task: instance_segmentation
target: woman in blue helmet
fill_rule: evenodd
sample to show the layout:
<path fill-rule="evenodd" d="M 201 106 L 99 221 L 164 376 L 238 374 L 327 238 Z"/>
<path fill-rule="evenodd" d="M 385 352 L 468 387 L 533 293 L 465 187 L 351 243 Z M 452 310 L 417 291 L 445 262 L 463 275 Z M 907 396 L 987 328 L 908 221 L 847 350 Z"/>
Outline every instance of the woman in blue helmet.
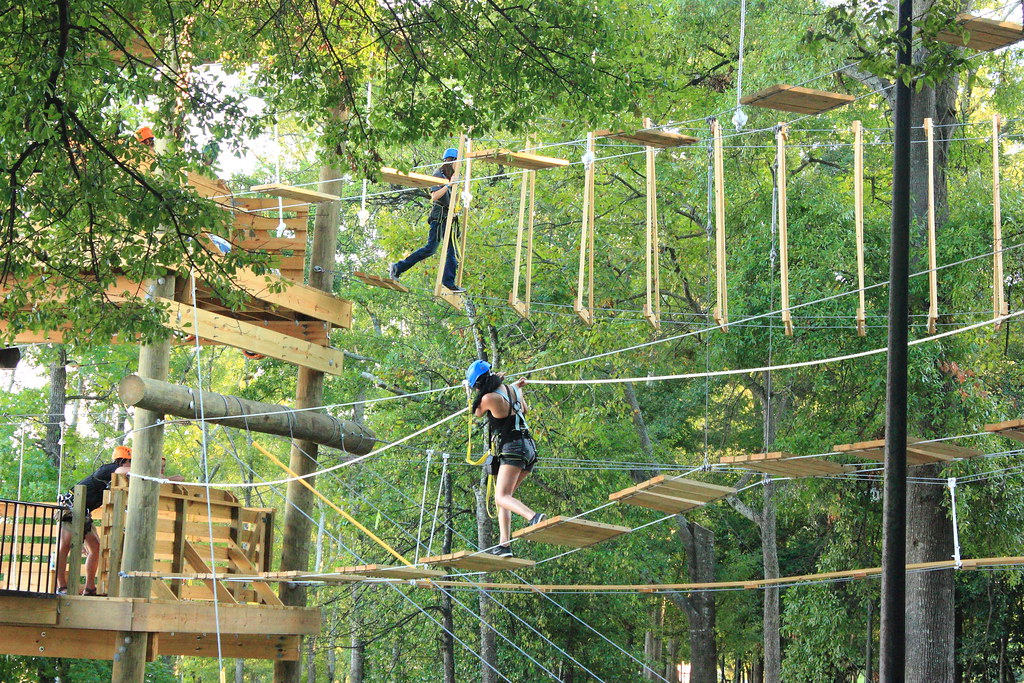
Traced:
<path fill-rule="evenodd" d="M 391 279 L 398 280 L 402 274 L 416 264 L 434 254 L 440 244 L 446 225 L 448 212 L 451 205 L 452 184 L 450 181 L 454 174 L 454 162 L 458 156 L 458 149 L 448 147 L 443 154 L 443 165 L 432 175 L 442 179 L 444 183 L 430 188 L 432 206 L 428 219 L 429 229 L 427 243 L 404 259 L 391 265 L 388 274 Z M 446 262 L 442 279 L 443 286 L 454 292 L 464 292 L 462 288 L 457 286 L 455 281 L 458 268 L 455 239 L 458 229 L 458 217 L 453 217 L 452 229 L 447 252 Z"/>
<path fill-rule="evenodd" d="M 504 375 L 491 372 L 491 365 L 485 361 L 479 360 L 469 366 L 466 375 L 467 384 L 478 392 L 472 406 L 475 417 L 487 416 L 492 432 L 498 435 L 498 454 L 499 466 L 495 481 L 495 501 L 498 507 L 499 544 L 492 554 L 511 558 L 512 554 L 509 544 L 511 536 L 511 513 L 515 512 L 528 521 L 530 526 L 537 524 L 544 520 L 546 515 L 536 512 L 514 496 L 515 491 L 533 469 L 538 459 L 536 446 L 524 418 L 527 408 L 521 389 L 526 383 L 525 376 L 510 385 L 503 383 Z"/>

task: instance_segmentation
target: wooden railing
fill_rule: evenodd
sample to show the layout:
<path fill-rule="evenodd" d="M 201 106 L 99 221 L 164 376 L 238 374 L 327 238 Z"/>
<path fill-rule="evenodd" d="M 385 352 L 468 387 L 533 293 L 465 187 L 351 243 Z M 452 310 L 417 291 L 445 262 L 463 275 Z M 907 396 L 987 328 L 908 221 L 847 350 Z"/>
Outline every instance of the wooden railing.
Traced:
<path fill-rule="evenodd" d="M 0 500 L 0 590 L 28 593 L 46 593 L 55 591 L 55 573 L 50 569 L 51 556 L 56 554 L 59 535 L 59 519 L 62 508 L 52 504 Z"/>

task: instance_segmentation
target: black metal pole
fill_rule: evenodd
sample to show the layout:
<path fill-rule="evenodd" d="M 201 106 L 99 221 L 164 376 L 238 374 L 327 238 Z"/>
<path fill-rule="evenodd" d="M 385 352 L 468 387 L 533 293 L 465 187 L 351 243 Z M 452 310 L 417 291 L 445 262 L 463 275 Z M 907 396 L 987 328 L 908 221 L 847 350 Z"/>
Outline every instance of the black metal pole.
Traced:
<path fill-rule="evenodd" d="M 883 683 L 902 683 L 905 677 L 906 501 L 906 480 L 908 313 L 910 202 L 911 89 L 902 78 L 897 78 L 894 117 L 893 196 L 890 253 L 890 262 L 886 429 L 883 516 L 882 597 L 880 651 L 880 678 Z M 911 32 L 912 0 L 896 0 L 898 20 L 897 67 L 903 76 L 911 63 Z"/>

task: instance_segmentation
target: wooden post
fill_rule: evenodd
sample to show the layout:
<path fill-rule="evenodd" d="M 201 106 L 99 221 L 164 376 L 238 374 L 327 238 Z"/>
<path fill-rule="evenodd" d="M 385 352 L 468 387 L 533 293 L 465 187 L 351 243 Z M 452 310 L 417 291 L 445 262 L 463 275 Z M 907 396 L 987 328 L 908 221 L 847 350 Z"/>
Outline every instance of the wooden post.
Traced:
<path fill-rule="evenodd" d="M 713 313 L 714 319 L 723 331 L 728 331 L 728 307 L 725 240 L 725 205 L 723 169 L 723 157 L 721 131 L 721 124 L 716 119 L 711 122 L 713 145 L 714 203 L 715 207 L 716 239 L 716 263 L 717 303 Z"/>
<path fill-rule="evenodd" d="M 135 478 L 129 488 L 122 565 L 124 571 L 152 571 L 154 557 L 159 485 L 153 481 Z M 132 473 L 155 477 L 160 476 L 164 433 L 161 413 L 139 408 L 135 410 L 134 421 Z M 144 681 L 148 642 L 146 633 L 119 632 L 115 641 L 120 651 L 114 661 L 112 679 L 113 683 L 140 683 Z M 139 374 L 144 377 L 160 380 L 167 379 L 170 353 L 170 334 L 162 340 L 141 347 L 139 357 Z M 151 579 L 143 577 L 126 577 L 120 583 L 120 597 L 149 598 Z M 173 296 L 175 280 L 171 274 L 149 284 L 154 296 L 169 298 Z"/>
<path fill-rule="evenodd" d="M 311 534 L 310 516 L 313 511 L 313 494 L 299 481 L 289 481 L 287 488 L 287 503 L 283 523 L 280 571 L 308 571 L 309 545 Z M 309 286 L 328 292 L 333 291 L 333 272 L 340 215 L 340 201 L 318 203 L 311 249 L 308 253 L 310 268 Z M 324 373 L 300 366 L 296 390 L 296 408 L 309 408 L 323 405 Z M 297 474 L 303 475 L 316 471 L 318 464 L 318 446 L 314 441 L 294 439 L 292 443 L 290 466 Z M 285 606 L 306 606 L 306 586 L 281 583 L 279 595 Z M 274 671 L 274 683 L 299 683 L 300 666 L 298 662 L 276 661 Z M 342 173 L 329 166 L 323 166 L 319 178 L 324 181 L 322 190 L 340 196 L 342 188 L 339 178 Z M 312 486 L 315 481 L 312 477 L 306 480 Z M 446 232 L 450 229 L 450 214 Z M 447 245 L 447 233 L 443 245 Z"/>
<path fill-rule="evenodd" d="M 926 136 L 928 168 L 927 203 L 928 257 L 929 271 L 928 275 L 929 289 L 929 308 L 927 322 L 927 334 L 935 334 L 938 315 L 937 310 L 936 229 L 935 222 L 934 135 L 932 118 L 928 117 L 923 120 L 924 131 Z"/>
<path fill-rule="evenodd" d="M 594 182 L 596 159 L 585 165 L 585 171 L 579 265 L 577 294 L 573 309 L 587 325 L 591 325 L 595 322 L 594 315 Z M 587 132 L 587 153 L 592 159 L 594 155 L 594 132 Z M 584 307 L 583 300 L 585 289 L 589 292 L 588 305 Z M 589 278 L 587 286 L 585 287 L 585 276 L 589 264 Z"/>
<path fill-rule="evenodd" d="M 529 317 L 532 291 L 532 261 L 535 212 L 535 186 L 536 172 L 532 170 L 525 170 L 522 177 L 519 214 L 513 284 L 509 299 L 510 306 L 524 319 Z M 524 222 L 526 226 L 527 246 L 525 280 L 525 301 L 519 298 L 520 268 L 522 260 L 522 252 L 524 232 Z M 527 138 L 524 151 L 528 152 L 533 151 Z M 530 198 L 527 209 L 527 194 Z"/>
<path fill-rule="evenodd" d="M 647 200 L 646 223 L 646 275 L 644 316 L 655 330 L 660 330 L 660 307 L 659 244 L 657 206 L 657 192 L 655 158 L 656 149 L 648 144 L 645 151 L 646 161 L 646 188 Z M 644 127 L 650 129 L 653 125 L 649 118 L 644 118 Z"/>
<path fill-rule="evenodd" d="M 466 201 L 467 197 L 471 200 L 472 158 L 471 154 L 472 148 L 472 140 L 467 137 L 466 141 L 465 156 L 466 156 L 464 177 L 460 182 L 462 190 L 459 194 L 459 200 L 461 204 L 460 221 L 460 246 L 458 252 L 459 260 L 456 277 L 456 284 L 460 287 L 462 286 L 464 269 L 466 261 L 468 232 L 469 226 L 468 220 L 471 201 Z"/>
<path fill-rule="evenodd" d="M 788 230 L 787 193 L 787 169 L 785 143 L 788 137 L 788 126 L 779 122 L 776 135 L 777 141 L 777 180 L 778 230 L 780 250 L 781 306 L 781 316 L 784 327 L 784 333 L 788 336 L 793 336 L 793 328 L 789 300 L 789 285 Z"/>
<path fill-rule="evenodd" d="M 67 572 L 67 586 L 69 595 L 78 595 L 81 575 L 85 517 L 88 513 L 85 506 L 86 490 L 85 485 L 75 485 L 74 490 L 74 498 L 72 514 L 72 523 Z"/>
<path fill-rule="evenodd" d="M 863 157 L 863 134 L 861 121 L 853 121 L 852 127 L 854 134 L 854 189 L 856 252 L 859 301 L 856 317 L 857 332 L 859 336 L 866 336 L 866 316 L 864 270 L 864 248 L 863 191 L 863 180 L 864 176 Z"/>
<path fill-rule="evenodd" d="M 1000 178 L 1000 156 L 999 137 L 1001 122 L 999 115 L 995 113 L 992 120 L 993 195 L 993 242 L 994 258 L 993 281 L 993 299 L 994 319 L 1008 314 L 1008 305 L 1005 299 L 1004 290 L 1003 261 L 1003 248 L 1001 223 Z M 997 319 L 993 326 L 997 330 L 1001 329 L 1002 321 Z"/>
<path fill-rule="evenodd" d="M 107 541 L 108 549 L 106 579 L 106 592 L 108 596 L 118 595 L 120 588 L 120 573 L 122 566 L 124 535 L 125 510 L 127 502 L 127 495 L 124 489 L 119 488 L 110 491 L 109 499 L 111 512 L 111 521 Z"/>
<path fill-rule="evenodd" d="M 463 133 L 460 137 L 458 149 L 458 157 L 454 164 L 454 173 L 449 185 L 449 201 L 444 230 L 440 246 L 438 269 L 435 281 L 434 294 L 461 311 L 462 305 L 461 296 L 453 293 L 442 285 L 444 271 L 452 232 L 453 219 L 457 205 L 456 196 L 456 186 L 459 176 L 461 161 L 465 158 L 466 137 Z"/>

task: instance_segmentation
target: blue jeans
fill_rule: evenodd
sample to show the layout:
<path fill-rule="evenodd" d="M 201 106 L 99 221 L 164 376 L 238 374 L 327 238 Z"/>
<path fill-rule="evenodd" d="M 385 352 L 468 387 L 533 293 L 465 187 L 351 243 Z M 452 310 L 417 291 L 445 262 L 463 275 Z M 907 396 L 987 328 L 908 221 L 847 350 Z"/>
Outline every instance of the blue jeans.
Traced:
<path fill-rule="evenodd" d="M 396 263 L 396 274 L 400 276 L 416 264 L 434 254 L 438 249 L 445 227 L 446 217 L 442 213 L 441 217 L 429 219 L 429 230 L 427 242 L 424 246 L 412 253 L 404 259 Z M 451 288 L 455 287 L 455 280 L 458 267 L 456 248 L 458 233 L 458 217 L 453 217 L 451 235 L 447 251 L 446 263 L 443 274 L 442 283 L 445 287 Z"/>

